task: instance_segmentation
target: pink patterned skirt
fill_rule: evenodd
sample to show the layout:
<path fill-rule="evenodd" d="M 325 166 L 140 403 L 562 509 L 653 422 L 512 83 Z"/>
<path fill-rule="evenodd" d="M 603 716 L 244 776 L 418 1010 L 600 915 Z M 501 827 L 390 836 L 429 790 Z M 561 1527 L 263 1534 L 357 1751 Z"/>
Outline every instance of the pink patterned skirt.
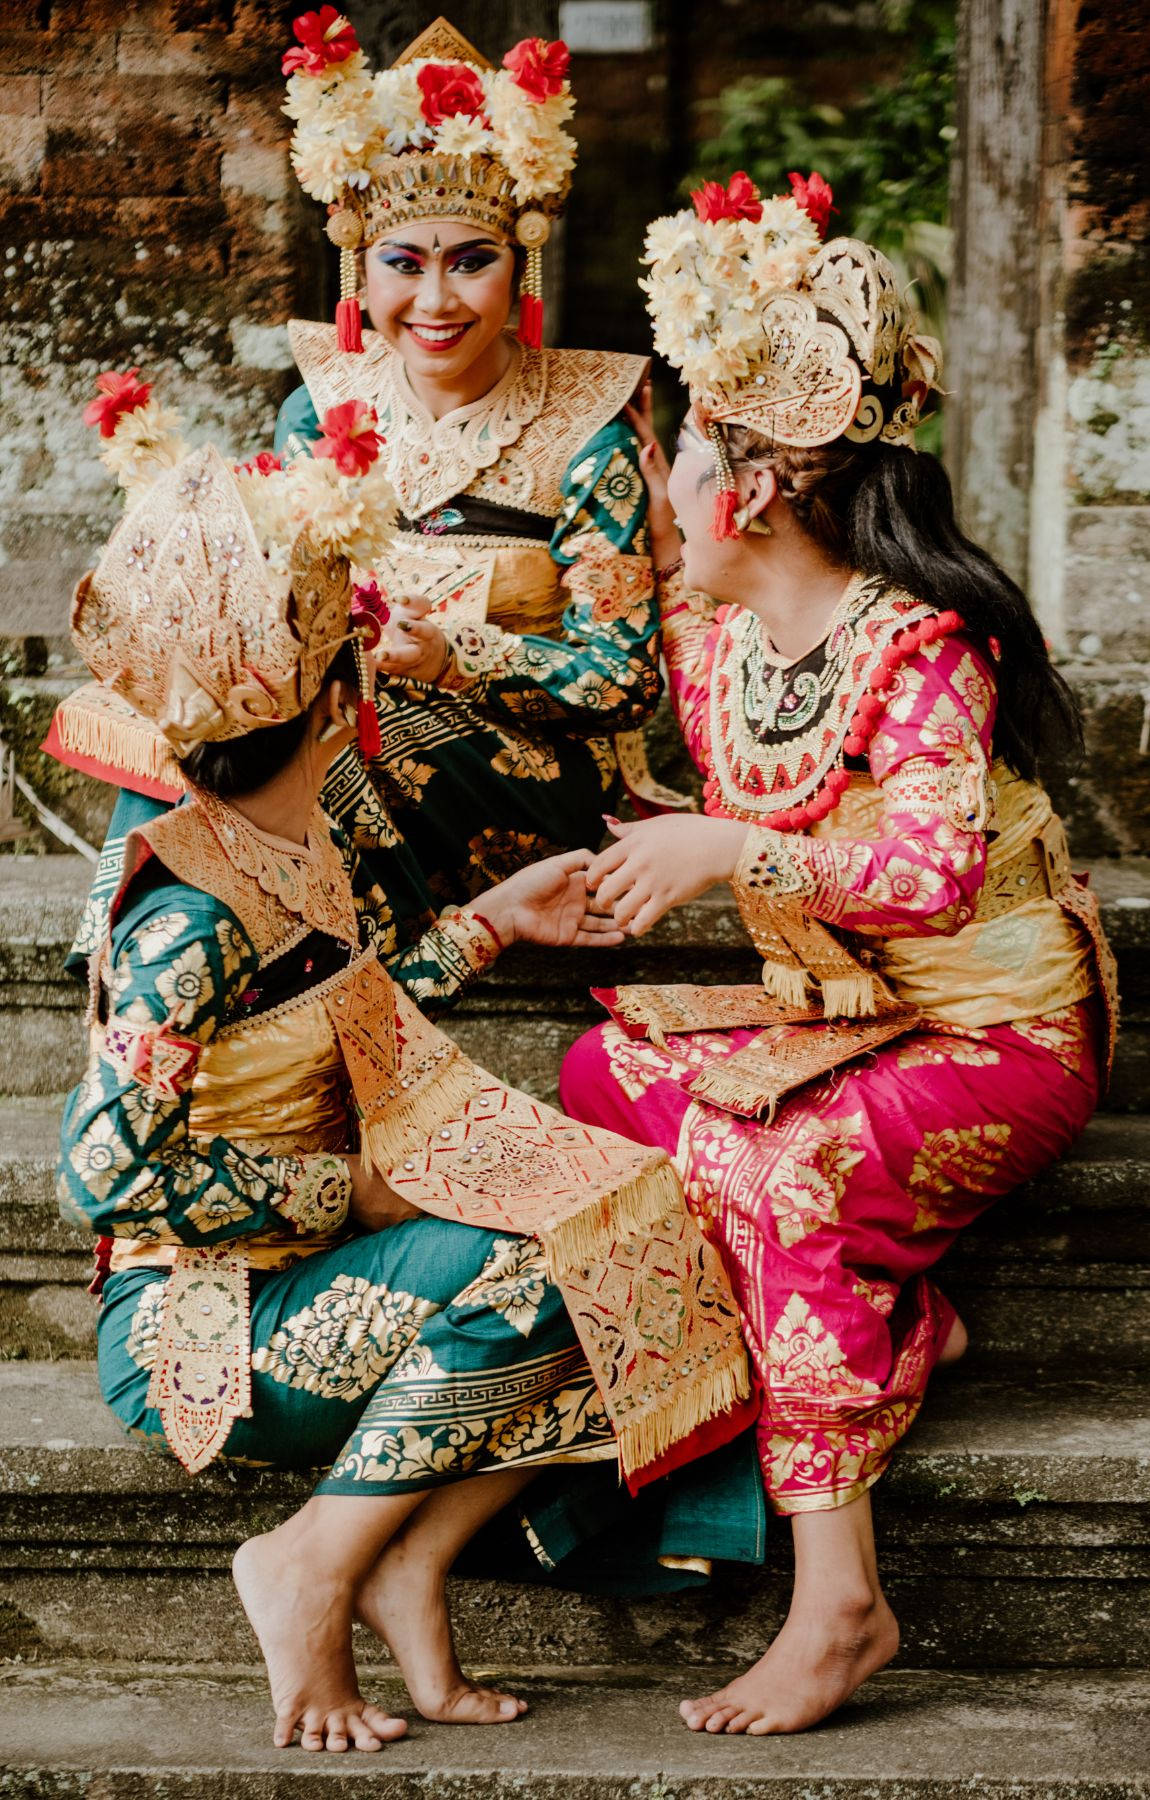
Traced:
<path fill-rule="evenodd" d="M 690 1207 L 727 1262 L 763 1392 L 758 1443 L 768 1497 L 779 1514 L 829 1509 L 853 1501 L 877 1480 L 921 1406 L 928 1378 L 955 1317 L 952 1307 L 926 1275 L 961 1230 L 996 1199 L 1037 1174 L 1068 1149 L 1094 1112 L 1101 1084 L 1099 1008 L 1088 1000 L 1056 1012 L 977 1030 L 937 1027 L 898 1040 L 845 1071 L 811 1084 L 781 1105 L 771 1125 L 746 1121 L 693 1098 L 679 1082 L 755 1037 L 753 1030 L 670 1037 L 667 1050 L 630 1038 L 614 1023 L 595 1029 L 573 1044 L 562 1069 L 561 1102 L 570 1116 L 668 1150 L 683 1175 Z"/>

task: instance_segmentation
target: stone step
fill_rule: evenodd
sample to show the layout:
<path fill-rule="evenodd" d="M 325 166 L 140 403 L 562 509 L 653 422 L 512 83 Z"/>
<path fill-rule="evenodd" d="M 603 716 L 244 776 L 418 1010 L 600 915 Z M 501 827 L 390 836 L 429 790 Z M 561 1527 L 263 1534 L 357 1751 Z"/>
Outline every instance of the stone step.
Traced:
<path fill-rule="evenodd" d="M 1150 1116 L 1099 1115 L 1069 1157 L 1002 1202 L 963 1236 L 938 1271 L 940 1282 L 962 1311 L 973 1336 L 969 1366 L 986 1373 L 1009 1368 L 1080 1370 L 1083 1342 L 1092 1343 L 1096 1366 L 1115 1371 L 1150 1367 Z M 91 1238 L 59 1217 L 54 1191 L 58 1098 L 0 1099 L 0 1355 L 49 1358 L 93 1355 L 96 1307 L 85 1292 L 91 1272 Z"/>
<path fill-rule="evenodd" d="M 875 1494 L 883 1576 L 903 1627 L 905 1659 L 915 1667 L 1141 1667 L 1150 1655 L 1150 1393 L 1111 1382 L 1003 1385 L 940 1378 L 933 1385 L 923 1413 Z M 189 1664 L 250 1662 L 255 1648 L 226 1573 L 237 1541 L 274 1523 L 307 1496 L 307 1476 L 227 1466 L 214 1468 L 192 1482 L 174 1461 L 125 1438 L 99 1398 L 94 1371 L 87 1365 L 0 1365 L 0 1558 L 6 1602 L 0 1612 L 0 1654 L 43 1663 L 75 1658 Z M 789 1532 L 772 1521 L 764 1570 L 721 1569 L 707 1591 L 645 1599 L 574 1594 L 558 1588 L 463 1578 L 453 1583 L 458 1635 L 465 1658 L 508 1666 L 689 1664 L 707 1670 L 751 1660 L 783 1621 L 788 1595 Z"/>
<path fill-rule="evenodd" d="M 666 917 L 641 941 L 610 952 L 547 952 L 531 946 L 517 947 L 501 959 L 489 981 L 476 985 L 452 1020 L 451 1029 L 469 1053 L 507 1079 L 553 1100 L 560 1060 L 575 1035 L 605 1015 L 589 997 L 589 988 L 631 982 L 754 981 L 759 967 L 728 893 L 717 889 Z M 7 1015 L 0 1050 L 0 1093 L 37 1095 L 58 1092 L 79 1078 L 85 1057 L 80 1019 L 85 994 L 62 969 L 92 872 L 79 856 L 0 857 L 0 1011 Z M 1091 876 L 1103 903 L 1107 931 L 1119 960 L 1126 1023 L 1107 1107 L 1115 1111 L 1145 1111 L 1150 1084 L 1150 858 L 1128 858 L 1091 865 Z"/>
<path fill-rule="evenodd" d="M 532 1672 L 515 1684 L 531 1707 L 513 1727 L 479 1729 L 429 1725 L 412 1714 L 400 1683 L 375 1678 L 367 1691 L 411 1720 L 408 1737 L 374 1755 L 327 1756 L 271 1749 L 267 1694 L 260 1677 L 225 1666 L 187 1674 L 63 1666 L 13 1670 L 0 1697 L 0 1738 L 5 1742 L 3 1792 L 35 1800 L 87 1795 L 94 1800 L 308 1800 L 331 1793 L 350 1800 L 705 1800 L 965 1800 L 973 1794 L 1013 1800 L 1140 1800 L 1150 1792 L 1146 1738 L 1150 1677 L 1134 1672 L 936 1672 L 896 1668 L 874 1677 L 818 1732 L 769 1739 L 692 1734 L 677 1717 L 677 1700 L 692 1692 L 692 1670 L 654 1668 L 638 1678 L 607 1670 Z"/>

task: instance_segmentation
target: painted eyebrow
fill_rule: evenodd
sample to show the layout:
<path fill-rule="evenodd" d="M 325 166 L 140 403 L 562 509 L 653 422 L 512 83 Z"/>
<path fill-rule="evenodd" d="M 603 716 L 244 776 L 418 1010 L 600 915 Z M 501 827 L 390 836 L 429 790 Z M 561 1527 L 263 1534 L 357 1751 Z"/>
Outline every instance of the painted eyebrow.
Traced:
<path fill-rule="evenodd" d="M 477 238 L 449 246 L 443 251 L 444 255 L 454 255 L 480 247 L 500 247 L 497 240 L 490 238 Z M 390 248 L 402 251 L 422 259 L 429 254 L 428 250 L 397 240 L 382 240 L 378 247 L 382 249 Z"/>

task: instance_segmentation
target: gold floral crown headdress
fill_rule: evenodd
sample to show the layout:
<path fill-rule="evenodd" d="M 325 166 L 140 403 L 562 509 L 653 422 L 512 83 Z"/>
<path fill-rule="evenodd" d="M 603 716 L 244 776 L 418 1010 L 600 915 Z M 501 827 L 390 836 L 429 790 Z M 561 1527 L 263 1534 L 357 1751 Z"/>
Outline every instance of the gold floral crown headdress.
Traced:
<path fill-rule="evenodd" d="M 507 53 L 497 70 L 442 16 L 429 26 L 388 70 L 371 75 L 350 21 L 331 4 L 294 21 L 295 46 L 283 56 L 283 73 L 289 77 L 285 110 L 296 123 L 291 148 L 293 166 L 305 193 L 329 206 L 328 235 L 340 251 L 340 297 L 336 317 L 340 350 L 363 351 L 354 252 L 391 227 L 431 216 L 470 219 L 515 241 L 528 252 L 520 296 L 520 340 L 537 348 L 542 342 L 541 250 L 567 195 L 577 146 L 564 128 L 575 110 L 567 78 L 569 53 L 564 43 L 526 38 Z"/>
<path fill-rule="evenodd" d="M 102 433 L 104 463 L 120 478 L 130 504 L 95 567 L 78 584 L 72 611 L 72 638 L 94 676 L 157 726 L 177 755 L 296 717 L 311 705 L 336 650 L 350 638 L 355 646 L 360 689 L 359 724 L 365 754 L 378 754 L 378 726 L 372 700 L 374 677 L 364 649 L 379 641 L 380 608 L 375 588 L 352 590 L 351 565 L 368 568 L 386 551 L 394 532 L 396 501 L 378 458 L 380 443 L 372 411 L 357 400 L 327 411 L 313 457 L 296 460 L 285 470 L 270 453 L 233 469 L 213 446 L 188 450 L 176 413 L 157 404 L 136 370 L 103 374 L 84 418 Z"/>
<path fill-rule="evenodd" d="M 850 237 L 821 242 L 834 204 L 831 189 L 819 175 L 791 175 L 792 194 L 764 199 L 742 170 L 726 186 L 712 181 L 692 195 L 695 209 L 655 220 L 647 236 L 644 259 L 652 271 L 639 285 L 647 292 L 656 349 L 680 370 L 707 428 L 719 469 L 713 534 L 718 538 L 737 535 L 733 522 L 738 498 L 722 426 L 743 425 L 782 445 L 812 449 L 844 436 L 854 442 L 881 441 L 912 446 L 925 395 L 940 385 L 941 353 L 937 340 L 918 333 L 913 314 L 902 300 L 893 268 L 878 249 Z"/>

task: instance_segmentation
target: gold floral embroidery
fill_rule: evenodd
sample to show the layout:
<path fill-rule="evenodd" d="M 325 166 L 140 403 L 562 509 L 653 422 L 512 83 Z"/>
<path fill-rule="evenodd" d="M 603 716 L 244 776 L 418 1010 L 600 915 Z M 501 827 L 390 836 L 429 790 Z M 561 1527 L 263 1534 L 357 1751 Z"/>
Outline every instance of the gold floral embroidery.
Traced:
<path fill-rule="evenodd" d="M 792 1390 L 810 1397 L 859 1396 L 881 1392 L 877 1384 L 852 1372 L 837 1339 L 798 1292 L 793 1292 L 775 1325 L 767 1349 L 767 1376 L 771 1390 Z"/>
<path fill-rule="evenodd" d="M 899 1287 L 897 1283 L 884 1281 L 869 1281 L 862 1277 L 857 1277 L 853 1285 L 852 1292 L 857 1296 L 865 1300 L 880 1316 L 885 1318 L 890 1316 L 898 1299 Z"/>
<path fill-rule="evenodd" d="M 433 1302 L 350 1275 L 340 1275 L 305 1308 L 288 1319 L 252 1357 L 252 1368 L 294 1388 L 301 1388 L 324 1399 L 353 1400 L 374 1388 L 418 1335 L 426 1319 L 437 1310 Z"/>
<path fill-rule="evenodd" d="M 224 979 L 228 980 L 244 966 L 250 955 L 244 936 L 236 924 L 229 920 L 216 920 L 215 933 L 221 954 Z"/>
<path fill-rule="evenodd" d="M 189 944 L 176 960 L 156 976 L 156 991 L 169 1011 L 169 1025 L 188 1027 L 214 993 L 214 985 L 207 956 L 201 944 L 195 941 Z"/>
<path fill-rule="evenodd" d="M 1011 1029 L 1029 1043 L 1049 1052 L 1065 1066 L 1075 1072 L 1080 1068 L 1090 1040 L 1089 1027 L 1081 1009 L 1077 1007 L 1068 1007 L 1045 1014 L 1011 1021 Z"/>
<path fill-rule="evenodd" d="M 824 1225 L 837 1221 L 851 1170 L 864 1159 L 865 1150 L 858 1146 L 862 1135 L 863 1115 L 857 1113 L 835 1118 L 814 1117 L 800 1126 L 793 1140 L 783 1150 L 771 1174 L 768 1193 L 780 1243 L 788 1248 Z"/>
<path fill-rule="evenodd" d="M 175 911 L 150 920 L 136 936 L 136 945 L 143 961 L 150 962 L 173 944 L 181 934 L 188 929 L 190 921 L 186 913 Z"/>
<path fill-rule="evenodd" d="M 842 1422 L 832 1420 L 809 1431 L 771 1434 L 766 1439 L 768 1464 L 767 1483 L 773 1503 L 781 1513 L 825 1509 L 831 1499 L 841 1505 L 871 1485 L 880 1476 L 893 1450 L 913 1421 L 921 1404 L 921 1395 L 910 1401 L 902 1400 L 869 1409 L 865 1419 Z"/>
<path fill-rule="evenodd" d="M 498 773 L 515 778 L 548 781 L 556 779 L 560 772 L 559 762 L 553 748 L 527 739 L 504 734 L 502 747 L 492 759 L 492 767 Z"/>
<path fill-rule="evenodd" d="M 206 1234 L 251 1217 L 252 1209 L 239 1195 L 222 1182 L 215 1182 L 204 1191 L 197 1200 L 187 1207 L 185 1216 L 190 1224 L 198 1230 Z"/>
<path fill-rule="evenodd" d="M 950 684 L 968 711 L 976 728 L 984 726 L 993 700 L 988 680 L 969 651 L 964 653 L 960 661 L 950 677 Z"/>
<path fill-rule="evenodd" d="M 419 802 L 435 774 L 434 767 L 410 757 L 398 757 L 389 761 L 383 773 L 388 783 L 407 801 Z"/>
<path fill-rule="evenodd" d="M 916 1232 L 931 1229 L 946 1222 L 948 1196 L 958 1193 L 993 1192 L 992 1178 L 1004 1159 L 1011 1135 L 1011 1126 L 1006 1122 L 966 1127 L 951 1127 L 925 1133 L 911 1169 L 908 1191 L 916 1206 L 916 1215 L 912 1228 Z"/>
<path fill-rule="evenodd" d="M 155 1362 L 167 1292 L 167 1280 L 156 1280 L 148 1284 L 137 1302 L 128 1336 L 125 1342 L 125 1351 L 141 1370 L 151 1370 Z"/>
<path fill-rule="evenodd" d="M 524 1337 L 529 1337 L 534 1326 L 544 1297 L 546 1277 L 543 1250 L 537 1238 L 497 1238 L 482 1271 L 456 1298 L 452 1309 L 472 1310 L 490 1308 Z"/>
<path fill-rule="evenodd" d="M 913 1036 L 903 1042 L 898 1051 L 897 1066 L 901 1069 L 929 1066 L 940 1067 L 950 1064 L 962 1066 L 996 1066 L 1001 1060 L 999 1051 L 991 1045 L 954 1036 L 931 1033 Z"/>
<path fill-rule="evenodd" d="M 91 1197 L 99 1202 L 106 1199 L 117 1177 L 131 1165 L 134 1153 L 117 1133 L 108 1116 L 102 1113 L 92 1123 L 73 1146 L 69 1155 L 70 1164 Z"/>
<path fill-rule="evenodd" d="M 632 517 L 643 494 L 642 478 L 630 459 L 616 448 L 593 490 L 593 497 L 617 524 L 626 525 Z"/>
<path fill-rule="evenodd" d="M 921 863 L 892 855 L 884 867 L 877 872 L 862 890 L 859 899 L 877 909 L 920 909 L 944 889 L 944 878 L 936 871 Z"/>

